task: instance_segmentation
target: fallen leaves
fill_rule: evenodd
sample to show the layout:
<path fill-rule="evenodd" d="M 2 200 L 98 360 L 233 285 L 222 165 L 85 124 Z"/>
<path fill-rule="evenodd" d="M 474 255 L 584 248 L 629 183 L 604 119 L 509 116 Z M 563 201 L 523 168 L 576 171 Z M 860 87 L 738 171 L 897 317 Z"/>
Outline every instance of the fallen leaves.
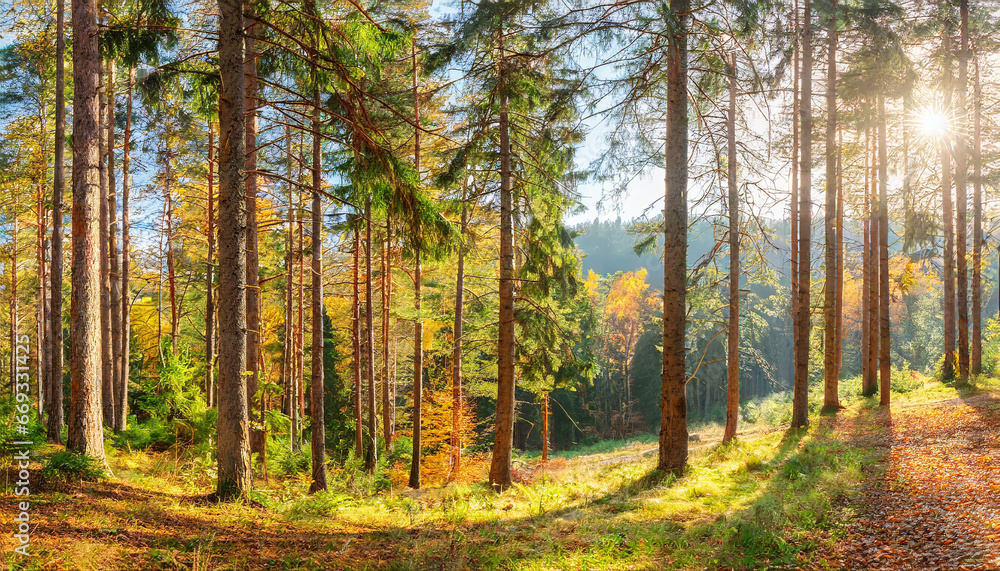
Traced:
<path fill-rule="evenodd" d="M 997 398 L 991 395 L 982 395 L 961 401 L 952 401 L 900 411 L 876 413 L 875 422 L 882 422 L 888 430 L 879 439 L 867 439 L 866 445 L 884 449 L 884 474 L 863 482 L 861 516 L 849 524 L 847 535 L 836 549 L 841 566 L 852 569 L 900 569 L 955 570 L 1000 569 L 1000 484 L 1000 415 L 996 411 Z"/>

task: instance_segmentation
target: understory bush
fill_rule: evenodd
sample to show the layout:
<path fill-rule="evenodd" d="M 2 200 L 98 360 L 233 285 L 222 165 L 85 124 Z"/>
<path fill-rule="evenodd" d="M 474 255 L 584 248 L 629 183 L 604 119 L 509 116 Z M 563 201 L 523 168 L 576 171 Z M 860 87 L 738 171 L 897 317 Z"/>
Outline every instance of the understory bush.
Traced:
<path fill-rule="evenodd" d="M 66 450 L 62 450 L 54 453 L 46 459 L 42 472 L 43 481 L 50 484 L 70 483 L 84 481 L 98 481 L 106 479 L 106 473 L 101 463 L 91 456 Z"/>
<path fill-rule="evenodd" d="M 194 364 L 186 351 L 171 352 L 168 346 L 163 366 L 158 369 L 159 376 L 145 376 L 140 379 L 140 387 L 132 399 L 134 415 L 130 415 L 126 430 L 111 437 L 112 444 L 119 448 L 164 450 L 176 444 L 193 445 L 197 454 L 211 450 L 216 426 L 217 410 L 208 408 L 202 386 L 202 369 Z"/>

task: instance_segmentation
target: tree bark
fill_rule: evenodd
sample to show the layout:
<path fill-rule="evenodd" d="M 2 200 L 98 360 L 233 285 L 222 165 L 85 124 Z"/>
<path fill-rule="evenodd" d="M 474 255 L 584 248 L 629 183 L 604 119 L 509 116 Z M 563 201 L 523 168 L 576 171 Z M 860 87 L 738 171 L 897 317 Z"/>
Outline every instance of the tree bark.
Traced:
<path fill-rule="evenodd" d="M 460 472 L 462 440 L 461 435 L 461 410 L 463 405 L 462 394 L 462 361 L 464 314 L 465 245 L 464 240 L 468 219 L 468 210 L 466 202 L 467 178 L 463 178 L 462 185 L 462 207 L 460 223 L 461 240 L 458 251 L 457 258 L 453 335 L 452 374 L 452 422 L 450 438 L 450 472 L 449 479 L 454 480 Z M 544 444 L 547 452 L 547 438 Z"/>
<path fill-rule="evenodd" d="M 117 433 L 123 429 L 118 411 L 121 387 L 122 335 L 122 316 L 120 310 L 122 302 L 121 276 L 117 238 L 118 228 L 118 214 L 116 180 L 114 168 L 115 160 L 115 98 L 114 87 L 116 67 L 112 60 L 108 69 L 108 107 L 107 142 L 108 150 L 107 160 L 108 182 L 107 208 L 109 215 L 109 253 L 110 299 L 109 312 L 110 316 L 112 361 L 110 368 L 112 386 L 112 425 Z"/>
<path fill-rule="evenodd" d="M 409 487 L 419 489 L 421 485 L 421 465 L 422 408 L 423 334 L 422 321 L 420 316 L 421 306 L 421 285 L 422 279 L 420 253 L 418 249 L 415 254 L 414 271 L 414 296 L 415 310 L 417 315 L 414 325 L 414 372 L 412 393 L 413 397 L 413 417 L 412 456 L 409 480 Z"/>
<path fill-rule="evenodd" d="M 880 341 L 880 268 L 879 264 L 880 224 L 878 216 L 878 186 L 881 182 L 881 175 L 878 171 L 878 145 L 877 131 L 873 127 L 871 166 L 872 173 L 869 206 L 870 231 L 869 242 L 869 270 L 870 274 L 869 287 L 869 340 L 867 357 L 868 363 L 870 395 L 874 395 L 878 390 L 879 353 Z"/>
<path fill-rule="evenodd" d="M 375 470 L 378 456 L 377 435 L 376 400 L 376 391 L 374 370 L 375 366 L 375 356 L 374 317 L 372 281 L 372 221 L 371 194 L 366 197 L 365 210 L 365 230 L 366 296 L 366 314 L 365 318 L 366 326 L 366 378 L 368 385 L 367 403 L 368 413 L 368 440 L 365 457 L 366 468 L 371 472 Z"/>
<path fill-rule="evenodd" d="M 304 306 L 305 270 L 304 255 L 305 251 L 304 236 L 304 221 L 305 213 L 304 204 L 305 200 L 304 193 L 300 193 L 300 205 L 297 218 L 298 244 L 297 252 L 298 264 L 297 303 L 296 352 L 296 368 L 295 381 L 298 411 L 297 416 L 300 421 L 299 426 L 301 430 L 301 419 L 305 418 L 304 375 L 304 338 L 305 328 Z"/>
<path fill-rule="evenodd" d="M 127 426 L 128 402 L 128 391 L 130 372 L 130 318 L 131 302 L 130 279 L 130 192 L 132 183 L 130 158 L 132 106 L 133 102 L 133 88 L 135 80 L 135 68 L 130 68 L 128 76 L 125 125 L 123 136 L 122 191 L 122 226 L 121 297 L 120 317 L 121 325 L 121 357 L 116 406 L 116 430 L 125 430 Z"/>
<path fill-rule="evenodd" d="M 257 78 L 257 54 L 255 44 L 257 24 L 252 6 L 248 8 L 246 19 L 244 73 L 246 80 L 244 96 L 246 100 L 246 195 L 248 222 L 247 247 L 247 372 L 248 414 L 253 418 L 252 411 L 255 403 L 262 407 L 262 398 L 258 399 L 261 351 L 260 331 L 261 327 L 260 306 L 257 196 L 258 189 L 257 160 L 258 85 Z M 262 427 L 255 427 L 251 422 L 251 453 L 260 453 L 259 460 L 263 461 L 265 439 Z M 322 331 L 322 319 L 319 326 Z"/>
<path fill-rule="evenodd" d="M 36 296 L 35 359 L 36 407 L 39 420 L 44 412 L 46 401 L 45 391 L 51 382 L 48 377 L 50 369 L 47 341 L 48 316 L 49 306 L 46 262 L 48 242 L 45 235 L 46 225 L 45 185 L 48 169 L 47 103 L 43 99 L 39 101 L 39 131 L 41 154 L 43 161 L 40 165 L 40 175 L 36 183 L 35 211 L 36 215 L 36 273 L 39 281 Z"/>
<path fill-rule="evenodd" d="M 789 276 L 790 288 L 790 311 L 793 335 L 792 352 L 794 369 L 795 353 L 799 350 L 795 340 L 798 339 L 799 324 L 795 316 L 798 292 L 797 282 L 798 278 L 798 262 L 799 187 L 800 139 L 801 132 L 800 123 L 800 110 L 801 100 L 800 96 L 801 78 L 799 24 L 799 5 L 798 0 L 793 0 L 792 25 L 794 31 L 793 48 L 792 138 L 790 209 L 789 239 L 790 243 L 790 272 Z"/>
<path fill-rule="evenodd" d="M 310 493 L 327 489 L 324 400 L 323 323 L 322 219 L 323 213 L 321 198 L 322 183 L 321 144 L 321 93 L 319 87 L 315 84 L 314 103 L 312 114 L 312 220 L 311 252 L 312 258 L 312 314 L 311 383 L 310 406 L 312 418 L 311 444 L 312 450 L 312 482 L 310 486 Z M 314 83 L 318 83 L 313 68 Z M 311 13 L 315 14 L 315 5 L 313 4 Z"/>
<path fill-rule="evenodd" d="M 353 230 L 354 237 L 353 260 L 353 277 L 352 320 L 353 376 L 354 380 L 353 401 L 353 407 L 355 427 L 355 459 L 362 458 L 364 451 L 362 397 L 361 346 L 361 327 L 359 278 L 360 254 L 360 232 L 357 226 Z"/>
<path fill-rule="evenodd" d="M 100 80 L 97 41 L 96 0 L 77 0 L 72 4 L 74 97 L 73 106 L 73 164 L 71 329 L 71 402 L 67 448 L 87 454 L 105 464 L 102 422 L 101 382 L 100 261 L 100 145 L 98 84 Z"/>
<path fill-rule="evenodd" d="M 837 131 L 837 97 L 836 92 L 837 70 L 837 1 L 833 0 L 829 9 L 827 53 L 827 91 L 826 95 L 827 113 L 826 135 L 825 226 L 825 267 L 826 265 L 824 308 L 824 410 L 830 412 L 840 409 L 837 358 L 837 277 L 839 271 L 837 251 L 838 237 L 837 219 L 838 215 L 838 190 L 837 161 L 839 154 L 836 137 Z"/>
<path fill-rule="evenodd" d="M 46 211 L 44 200 L 44 176 L 38 181 L 36 201 L 36 257 L 38 280 L 36 311 L 36 328 L 34 341 L 36 346 L 35 378 L 37 385 L 37 410 L 40 419 L 44 411 L 45 403 L 45 390 L 52 383 L 47 377 L 50 370 L 48 348 L 46 343 L 48 324 L 48 290 L 46 266 L 47 242 L 45 235 L 46 223 L 45 219 Z M 43 138 L 45 134 L 45 121 L 42 125 Z M 43 151 L 47 157 L 47 149 L 43 147 Z"/>
<path fill-rule="evenodd" d="M 221 77 L 219 108 L 220 141 L 219 164 L 220 183 L 219 188 L 219 384 L 218 415 L 218 476 L 217 495 L 222 499 L 232 498 L 249 490 L 251 482 L 249 439 L 248 397 L 245 378 L 247 325 L 246 318 L 246 246 L 248 224 L 245 195 L 245 162 L 246 156 L 243 57 L 243 0 L 220 0 L 219 52 Z"/>
<path fill-rule="evenodd" d="M 11 302 L 10 309 L 10 319 L 9 340 L 10 346 L 9 377 L 13 394 L 14 382 L 18 377 L 17 353 L 19 321 L 18 286 L 18 237 L 19 229 L 18 219 L 19 213 L 19 195 L 15 192 L 10 217 L 12 224 L 12 245 L 10 265 Z"/>
<path fill-rule="evenodd" d="M 664 265 L 662 379 L 660 407 L 662 414 L 658 443 L 658 457 L 657 470 L 680 475 L 686 466 L 688 457 L 688 439 L 686 393 L 686 352 L 685 348 L 687 263 L 688 110 L 687 106 L 688 40 L 691 0 L 669 0 L 670 8 L 679 20 L 679 29 L 667 49 L 667 94 L 665 166 L 664 239 Z"/>
<path fill-rule="evenodd" d="M 978 375 L 982 373 L 982 252 L 983 245 L 982 214 L 983 195 L 982 190 L 982 96 L 979 68 L 980 55 L 974 54 L 975 64 L 973 105 L 974 124 L 973 129 L 973 149 L 972 153 L 973 165 L 973 256 L 971 357 L 970 371 L 972 375 Z"/>
<path fill-rule="evenodd" d="M 100 68 L 102 82 L 99 91 L 100 118 L 99 122 L 100 156 L 99 160 L 100 184 L 99 226 L 100 254 L 100 296 L 102 405 L 104 425 L 114 427 L 114 417 L 113 341 L 111 319 L 110 233 L 110 212 L 108 208 L 109 180 L 109 141 L 104 137 L 110 122 L 109 113 L 110 109 L 108 93 L 111 80 L 110 71 L 103 62 Z"/>
<path fill-rule="evenodd" d="M 861 342 L 862 394 L 870 397 L 874 392 L 874 384 L 872 380 L 872 372 L 869 366 L 871 349 L 870 342 L 871 337 L 870 324 L 871 305 L 872 301 L 870 294 L 872 277 L 870 259 L 871 241 L 870 192 L 872 177 L 871 162 L 871 142 L 870 129 L 865 129 L 865 174 L 863 196 L 863 242 L 862 263 L 863 267 L 862 280 Z"/>
<path fill-rule="evenodd" d="M 811 231 L 811 143 L 812 119 L 811 113 L 812 81 L 812 37 L 810 0 L 803 1 L 802 37 L 802 63 L 800 105 L 801 147 L 799 187 L 799 229 L 797 292 L 794 318 L 799 325 L 793 341 L 796 346 L 793 394 L 793 406 L 791 426 L 797 428 L 809 426 L 808 409 L 808 371 L 810 348 L 810 333 Z"/>
<path fill-rule="evenodd" d="M 835 307 L 836 317 L 836 375 L 839 381 L 843 366 L 843 337 L 844 333 L 843 316 L 845 258 L 844 243 L 844 190 L 842 176 L 842 154 L 840 150 L 842 146 L 842 134 L 838 126 L 838 150 L 836 162 L 837 174 L 837 206 L 836 229 L 836 263 L 837 267 L 836 280 L 836 302 Z"/>
<path fill-rule="evenodd" d="M 967 385 L 970 370 L 968 276 L 967 241 L 968 224 L 967 215 L 967 185 L 968 167 L 966 138 L 967 132 L 967 83 L 968 67 L 967 63 L 968 45 L 968 0 L 960 0 L 961 27 L 960 32 L 960 48 L 958 58 L 958 81 L 956 113 L 958 136 L 954 137 L 955 159 L 956 225 L 956 233 L 957 289 L 959 373 L 958 387 Z"/>
<path fill-rule="evenodd" d="M 171 318 L 171 356 L 175 358 L 177 351 L 177 345 L 179 333 L 179 320 L 176 284 L 176 273 L 173 240 L 173 229 L 172 218 L 173 212 L 172 189 L 172 172 L 171 167 L 173 152 L 168 150 L 166 154 L 165 163 L 164 213 L 165 227 L 165 239 L 167 250 L 166 258 L 168 277 L 168 288 L 170 300 Z"/>
<path fill-rule="evenodd" d="M 421 422 L 423 357 L 423 326 L 421 312 L 421 287 L 422 283 L 421 264 L 421 254 L 419 246 L 414 249 L 415 253 L 414 274 L 414 305 L 416 317 L 414 324 L 414 375 L 412 392 L 413 398 L 413 418 L 412 455 L 409 486 L 414 489 L 419 489 L 421 485 L 421 446 L 422 426 Z M 420 176 L 421 160 L 418 70 L 416 54 L 416 42 L 412 46 L 412 85 L 414 100 L 414 165 L 418 180 Z M 501 113 L 501 156 L 503 156 L 503 133 L 506 102 Z M 503 276 L 501 272 L 501 326 L 501 338 L 503 335 Z M 420 225 L 415 224 L 413 229 L 415 241 L 419 244 Z M 498 398 L 498 408 L 497 419 L 499 436 L 500 411 L 500 403 Z M 493 469 L 491 466 L 490 483 L 496 485 L 493 479 Z M 500 370 L 504 367 L 504 357 L 500 357 Z M 494 448 L 493 465 L 497 459 L 496 448 Z M 501 170 L 503 171 L 503 158 L 501 158 Z M 503 207 L 501 207 L 501 219 L 503 220 Z M 503 230 L 501 230 L 501 243 L 503 240 Z M 509 147 L 508 149 L 508 167 L 509 165 Z M 503 374 L 501 373 L 501 387 Z"/>
<path fill-rule="evenodd" d="M 496 424 L 489 477 L 490 486 L 502 491 L 512 485 L 511 467 L 513 440 L 513 430 L 516 412 L 515 391 L 516 384 L 514 364 L 515 357 L 513 211 L 511 151 L 507 85 L 506 76 L 507 72 L 503 40 L 503 30 L 499 32 L 500 39 L 499 86 L 500 94 L 499 131 L 500 174 L 501 178 L 500 193 L 499 298 L 498 363 L 498 391 L 496 411 Z"/>
<path fill-rule="evenodd" d="M 50 323 L 49 352 L 51 357 L 49 386 L 47 390 L 47 442 L 55 444 L 62 444 L 61 429 L 63 422 L 63 299 L 62 295 L 63 277 L 63 252 L 62 248 L 63 204 L 65 188 L 65 63 L 65 30 L 65 0 L 57 0 L 55 117 L 52 217 L 51 262 L 50 281 Z"/>
<path fill-rule="evenodd" d="M 728 350 L 727 354 L 728 374 L 728 387 L 725 429 L 723 439 L 724 444 L 729 443 L 736 436 L 739 413 L 740 390 L 739 383 L 739 321 L 740 303 L 739 298 L 740 260 L 740 223 L 737 181 L 736 110 L 736 57 L 734 53 L 731 60 L 729 71 L 729 114 L 727 124 L 727 133 L 728 153 L 727 158 L 728 186 L 729 234 L 729 297 L 728 320 Z"/>
<path fill-rule="evenodd" d="M 955 244 L 953 210 L 951 158 L 946 138 L 941 139 L 942 184 L 942 214 L 944 219 L 942 225 L 945 238 L 943 267 L 944 313 L 944 364 L 942 374 L 944 380 L 953 380 L 955 376 L 955 361 L 956 327 L 955 323 L 956 299 L 954 267 L 955 255 Z M 944 34 L 945 47 L 944 74 L 944 109 L 950 109 L 952 102 L 952 87 L 948 77 L 951 72 L 950 61 L 950 35 Z"/>
<path fill-rule="evenodd" d="M 214 123 L 209 120 L 208 153 L 208 161 L 206 229 L 208 250 L 206 264 L 206 351 L 205 355 L 206 371 L 206 384 L 207 406 L 211 409 L 215 404 L 214 376 L 215 358 L 215 322 L 214 269 L 215 245 L 214 176 Z"/>
<path fill-rule="evenodd" d="M 549 392 L 543 392 L 542 397 L 542 409 L 541 413 L 542 417 L 542 453 L 541 460 L 543 463 L 548 461 L 549 451 Z"/>
<path fill-rule="evenodd" d="M 36 407 L 40 420 L 46 404 L 45 390 L 52 383 L 48 377 L 50 369 L 47 341 L 48 315 L 49 307 L 46 262 L 48 242 L 45 235 L 46 225 L 45 184 L 48 167 L 47 105 L 44 100 L 40 100 L 39 110 L 39 132 L 43 163 L 40 170 L 41 174 L 36 183 L 36 198 L 35 202 L 36 224 L 36 270 L 38 281 L 36 308 L 35 347 L 35 377 L 37 398 Z"/>
<path fill-rule="evenodd" d="M 383 352 L 382 369 L 384 381 L 382 395 L 383 442 L 386 452 L 390 450 L 392 438 L 392 419 L 394 410 L 390 402 L 391 389 L 390 380 L 390 346 L 389 337 L 392 279 L 391 252 L 391 221 L 387 214 L 386 225 L 386 234 L 384 248 L 382 256 L 382 328 L 383 341 L 382 348 Z"/>
<path fill-rule="evenodd" d="M 294 403 L 295 391 L 293 387 L 295 371 L 293 293 L 294 239 L 293 230 L 295 223 L 294 186 L 289 182 L 287 188 L 287 214 L 285 238 L 285 265 L 286 275 L 284 324 L 285 334 L 282 364 L 282 386 L 283 390 L 282 407 L 282 412 L 291 418 L 289 437 L 291 450 L 296 450 L 296 423 L 294 417 L 296 407 Z M 291 140 L 290 126 L 286 124 L 285 129 L 285 136 L 287 168 L 286 176 L 289 181 L 293 180 Z"/>
<path fill-rule="evenodd" d="M 888 406 L 890 402 L 891 368 L 890 354 L 889 275 L 888 232 L 889 228 L 887 202 L 888 173 L 886 135 L 886 117 L 884 95 L 878 94 L 878 102 L 879 188 L 879 273 L 880 353 L 879 357 L 880 371 L 880 406 Z"/>

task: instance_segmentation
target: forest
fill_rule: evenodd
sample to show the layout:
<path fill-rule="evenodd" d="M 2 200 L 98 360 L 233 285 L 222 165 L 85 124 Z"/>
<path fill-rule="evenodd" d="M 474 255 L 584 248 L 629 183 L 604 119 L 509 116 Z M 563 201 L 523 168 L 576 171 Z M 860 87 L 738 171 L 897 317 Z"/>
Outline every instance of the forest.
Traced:
<path fill-rule="evenodd" d="M 980 0 L 558 1 L 542 0 L 193 0 L 3 0 L 0 31 L 0 301 L 0 466 L 5 470 L 0 561 L 12 569 L 1000 569 L 1000 317 L 999 146 L 996 3 Z"/>

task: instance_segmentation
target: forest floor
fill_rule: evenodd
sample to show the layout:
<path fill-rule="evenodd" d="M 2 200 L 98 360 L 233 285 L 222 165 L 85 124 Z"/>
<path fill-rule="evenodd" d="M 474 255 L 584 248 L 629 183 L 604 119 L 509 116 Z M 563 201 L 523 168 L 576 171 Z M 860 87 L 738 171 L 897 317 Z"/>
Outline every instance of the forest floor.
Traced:
<path fill-rule="evenodd" d="M 692 443 L 691 467 L 681 479 L 652 476 L 655 458 L 652 439 L 561 454 L 544 464 L 530 458 L 517 463 L 518 485 L 499 495 L 484 486 L 486 459 L 469 458 L 466 482 L 417 490 L 364 492 L 363 474 L 334 472 L 331 492 L 306 496 L 307 477 L 273 478 L 253 493 L 253 502 L 219 505 L 206 500 L 213 478 L 210 459 L 175 449 L 162 452 L 110 450 L 109 462 L 116 477 L 100 483 L 75 482 L 32 489 L 30 556 L 14 555 L 13 522 L 20 496 L 6 495 L 0 502 L 0 526 L 10 526 L 0 537 L 0 561 L 15 569 L 723 569 L 996 569 L 1000 568 L 1000 402 L 995 380 L 981 380 L 979 388 L 959 389 L 931 381 L 904 395 L 896 394 L 890 410 L 877 408 L 877 401 L 858 398 L 836 416 L 814 417 L 809 431 L 788 431 L 786 427 L 750 426 L 732 446 L 720 447 L 713 430 L 699 431 L 700 440 Z"/>

